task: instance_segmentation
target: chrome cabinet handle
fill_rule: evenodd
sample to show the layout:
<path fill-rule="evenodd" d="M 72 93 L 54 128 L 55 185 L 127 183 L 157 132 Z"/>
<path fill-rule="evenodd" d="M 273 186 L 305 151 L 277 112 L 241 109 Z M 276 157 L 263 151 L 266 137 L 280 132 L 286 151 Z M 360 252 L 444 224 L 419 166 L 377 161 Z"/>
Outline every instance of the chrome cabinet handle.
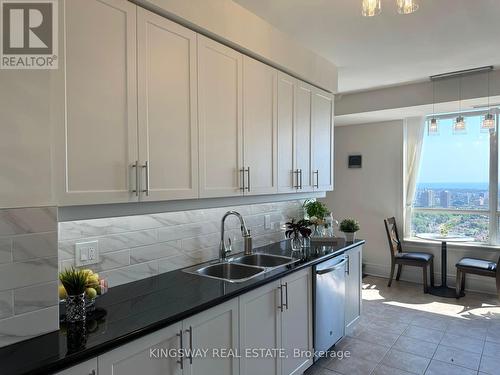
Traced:
<path fill-rule="evenodd" d="M 302 169 L 297 170 L 299 171 L 300 179 L 299 189 L 301 189 L 302 191 L 303 186 L 302 171 Z"/>
<path fill-rule="evenodd" d="M 299 182 L 299 169 L 297 169 L 292 172 L 293 177 L 292 178 L 292 188 L 297 189 L 301 188 L 300 187 Z M 296 181 L 296 185 L 295 183 Z"/>
<path fill-rule="evenodd" d="M 279 292 L 280 290 L 280 302 L 278 308 L 281 311 L 283 311 L 283 288 L 281 284 L 280 285 L 279 287 L 278 285 Z"/>
<path fill-rule="evenodd" d="M 347 262 L 346 272 L 349 276 L 350 272 L 350 256 L 348 255 L 346 256 Z"/>
<path fill-rule="evenodd" d="M 150 191 L 149 172 L 149 164 L 147 160 L 143 166 L 142 164 L 142 168 L 145 169 L 145 189 L 141 191 L 147 195 L 145 196 L 149 196 L 150 195 Z"/>
<path fill-rule="evenodd" d="M 193 362 L 193 354 L 192 356 L 193 350 L 193 329 L 191 325 L 188 330 L 185 331 L 188 332 L 189 332 L 189 344 L 190 348 L 189 361 L 191 365 Z"/>
<path fill-rule="evenodd" d="M 183 349 L 183 333 L 182 329 L 176 334 L 180 339 L 180 346 L 181 352 Z M 182 371 L 184 367 L 183 362 L 183 356 L 180 356 L 180 359 L 176 362 L 180 364 L 180 368 Z"/>
<path fill-rule="evenodd" d="M 138 186 L 139 178 L 138 161 L 134 161 L 136 162 L 131 165 L 132 170 L 133 169 L 135 169 L 135 189 L 130 191 L 133 193 L 137 196 L 139 195 L 139 190 Z"/>
<path fill-rule="evenodd" d="M 288 284 L 289 283 L 285 282 L 285 289 L 286 293 L 285 296 L 286 308 L 288 311 L 289 307 L 288 292 Z"/>
<path fill-rule="evenodd" d="M 250 175 L 250 167 L 247 167 L 246 171 L 247 173 L 248 178 L 247 179 L 247 186 L 246 188 L 249 193 L 250 191 L 251 182 Z"/>
<path fill-rule="evenodd" d="M 319 188 L 319 170 L 317 170 L 313 172 L 313 175 L 316 175 L 316 184 L 314 186 L 315 188 Z"/>
<path fill-rule="evenodd" d="M 89 374 L 90 375 L 96 375 L 96 370 L 94 369 L 93 368 Z"/>
<path fill-rule="evenodd" d="M 239 170 L 239 171 L 241 175 L 240 183 L 241 181 L 240 187 L 240 191 L 242 191 L 244 192 L 246 188 L 245 183 L 245 169 L 243 166 L 243 168 Z"/>

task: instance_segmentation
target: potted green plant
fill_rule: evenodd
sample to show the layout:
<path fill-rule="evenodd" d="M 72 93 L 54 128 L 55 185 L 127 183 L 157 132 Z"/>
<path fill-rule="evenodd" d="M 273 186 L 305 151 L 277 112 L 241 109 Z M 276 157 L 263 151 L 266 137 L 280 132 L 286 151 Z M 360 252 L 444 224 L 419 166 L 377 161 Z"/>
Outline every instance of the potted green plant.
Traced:
<path fill-rule="evenodd" d="M 316 200 L 306 200 L 303 206 L 306 214 L 309 220 L 314 227 L 313 237 L 322 237 L 324 233 L 319 228 L 321 227 L 326 229 L 327 227 L 326 217 L 331 214 L 330 212 L 325 204 Z"/>
<path fill-rule="evenodd" d="M 355 234 L 360 228 L 358 221 L 352 218 L 347 218 L 343 220 L 342 220 L 339 227 L 340 231 L 344 233 L 346 241 L 349 242 L 353 242 L 355 238 Z"/>
<path fill-rule="evenodd" d="M 86 304 L 85 297 L 88 280 L 88 273 L 84 270 L 77 269 L 73 267 L 65 270 L 59 274 L 59 279 L 63 286 L 67 294 L 66 299 L 66 320 L 71 323 L 85 321 L 86 315 L 86 310 L 85 308 Z"/>
<path fill-rule="evenodd" d="M 307 242 L 312 232 L 309 227 L 311 224 L 309 220 L 303 219 L 297 221 L 293 218 L 288 222 L 286 222 L 286 228 L 285 235 L 287 238 L 291 238 L 292 251 L 296 251 L 300 250 L 303 246 L 307 246 L 301 238 L 302 237 Z"/>

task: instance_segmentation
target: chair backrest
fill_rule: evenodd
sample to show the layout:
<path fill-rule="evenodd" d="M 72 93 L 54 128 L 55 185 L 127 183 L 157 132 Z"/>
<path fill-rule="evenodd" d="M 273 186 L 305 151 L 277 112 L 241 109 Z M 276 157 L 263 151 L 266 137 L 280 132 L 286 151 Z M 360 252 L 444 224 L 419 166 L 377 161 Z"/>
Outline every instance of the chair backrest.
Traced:
<path fill-rule="evenodd" d="M 392 257 L 396 256 L 396 254 L 402 252 L 402 246 L 399 237 L 395 217 L 391 217 L 384 220 L 384 222 L 388 239 L 390 252 Z"/>

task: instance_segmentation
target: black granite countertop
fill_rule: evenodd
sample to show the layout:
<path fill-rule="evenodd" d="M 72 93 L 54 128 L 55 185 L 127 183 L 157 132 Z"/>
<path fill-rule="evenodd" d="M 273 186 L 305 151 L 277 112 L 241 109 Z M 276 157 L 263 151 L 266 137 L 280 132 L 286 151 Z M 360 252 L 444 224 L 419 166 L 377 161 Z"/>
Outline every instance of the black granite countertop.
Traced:
<path fill-rule="evenodd" d="M 337 238 L 329 245 L 320 245 L 312 244 L 310 248 L 298 255 L 299 260 L 291 266 L 281 267 L 242 283 L 231 283 L 188 273 L 180 269 L 142 280 L 111 288 L 108 293 L 97 299 L 95 319 L 88 320 L 84 326 L 75 326 L 67 327 L 62 323 L 60 330 L 31 339 L 0 348 L 0 375 L 41 374 L 49 374 L 77 364 L 159 329 L 170 325 L 300 269 L 311 266 L 364 243 L 361 239 L 347 245 L 343 239 Z M 259 248 L 253 251 L 272 254 L 292 256 L 289 240 L 277 243 Z"/>

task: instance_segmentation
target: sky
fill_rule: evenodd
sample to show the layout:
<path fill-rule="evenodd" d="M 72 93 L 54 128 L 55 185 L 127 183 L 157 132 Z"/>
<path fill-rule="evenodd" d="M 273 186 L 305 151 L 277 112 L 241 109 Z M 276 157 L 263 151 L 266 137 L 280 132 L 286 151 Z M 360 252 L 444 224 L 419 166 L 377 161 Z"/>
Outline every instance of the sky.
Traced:
<path fill-rule="evenodd" d="M 480 116 L 476 116 L 466 118 L 467 131 L 466 134 L 453 134 L 452 129 L 453 119 L 439 120 L 439 135 L 428 135 L 426 130 L 424 138 L 418 183 L 437 183 L 450 182 L 487 183 L 489 179 L 489 134 L 480 131 L 480 123 L 482 119 Z"/>

